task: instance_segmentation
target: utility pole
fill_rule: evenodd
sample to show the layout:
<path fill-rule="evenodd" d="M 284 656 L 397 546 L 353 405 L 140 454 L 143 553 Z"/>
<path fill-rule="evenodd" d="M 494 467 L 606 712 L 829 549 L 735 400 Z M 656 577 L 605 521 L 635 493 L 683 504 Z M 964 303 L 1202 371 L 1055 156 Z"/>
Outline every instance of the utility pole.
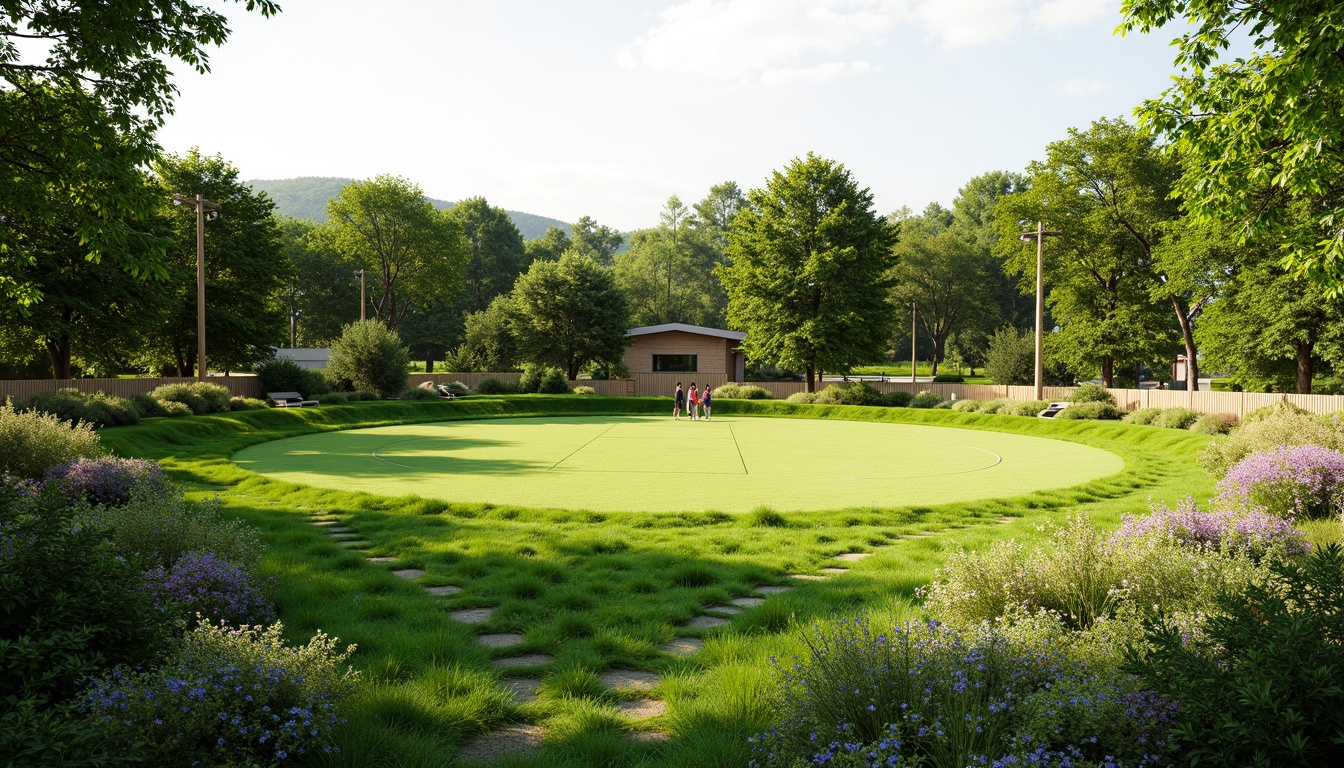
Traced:
<path fill-rule="evenodd" d="M 911 383 L 913 384 L 917 382 L 916 373 L 916 348 L 917 350 L 916 338 L 917 324 L 916 326 L 917 315 L 916 302 L 912 299 L 912 323 L 911 346 L 911 360 L 912 364 Z"/>
<path fill-rule="evenodd" d="M 199 193 L 190 198 L 176 193 L 173 197 L 174 206 L 191 205 L 195 208 L 197 231 L 197 325 L 198 337 L 197 380 L 204 382 L 207 374 L 205 328 L 205 280 L 204 257 L 204 220 L 216 220 L 220 214 L 220 205 L 205 199 Z"/>
<path fill-rule="evenodd" d="M 1034 398 L 1039 401 L 1043 399 L 1043 242 L 1045 237 L 1062 236 L 1062 231 L 1044 231 L 1042 221 L 1038 221 L 1037 231 L 1020 234 L 1020 241 L 1029 242 L 1034 238 L 1037 246 L 1035 321 L 1035 345 Z"/>
<path fill-rule="evenodd" d="M 359 269 L 354 271 L 354 275 L 358 277 L 360 281 L 360 319 L 363 323 L 366 319 L 365 310 L 366 305 L 365 288 L 365 269 Z"/>

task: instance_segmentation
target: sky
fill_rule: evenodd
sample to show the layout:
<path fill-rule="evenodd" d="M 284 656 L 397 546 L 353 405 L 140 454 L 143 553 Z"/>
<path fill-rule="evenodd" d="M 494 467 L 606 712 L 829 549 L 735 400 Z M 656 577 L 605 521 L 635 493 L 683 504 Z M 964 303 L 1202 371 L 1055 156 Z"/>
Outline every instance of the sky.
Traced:
<path fill-rule="evenodd" d="M 714 184 L 732 179 L 744 189 L 763 186 L 770 173 L 811 152 L 842 163 L 872 195 L 879 213 L 952 201 L 961 185 L 988 170 L 1022 170 L 1051 143 L 1101 117 L 1129 117 L 1140 101 L 1158 96 L 1170 81 L 1176 29 L 1120 38 L 1118 0 L 391 0 L 280 0 L 283 12 L 269 20 L 231 3 L 214 3 L 230 17 L 231 39 L 211 54 L 211 73 L 202 76 L 179 66 L 177 109 L 158 136 L 167 151 L 219 153 L 249 179 L 393 174 L 416 182 L 428 196 L 450 200 L 482 195 L 495 206 L 573 221 L 585 215 L 624 231 L 654 226 L 669 195 L 694 203 Z"/>

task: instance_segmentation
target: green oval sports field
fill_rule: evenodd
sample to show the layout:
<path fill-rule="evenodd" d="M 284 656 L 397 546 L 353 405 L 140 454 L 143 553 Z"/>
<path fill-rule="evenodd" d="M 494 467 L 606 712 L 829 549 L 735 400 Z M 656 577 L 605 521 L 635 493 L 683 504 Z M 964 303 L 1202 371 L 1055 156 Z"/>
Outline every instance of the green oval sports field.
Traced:
<path fill-rule="evenodd" d="M 731 417 L 696 422 L 649 416 L 594 416 L 460 421 L 360 429 L 305 435 L 247 447 L 232 457 L 239 466 L 271 478 L 306 485 L 387 495 L 413 495 L 456 502 L 607 511 L 748 511 L 764 505 L 780 511 L 925 505 L 1018 495 L 1076 485 L 1121 471 L 1124 461 L 1110 452 L 1070 442 L 988 431 L 836 420 Z"/>

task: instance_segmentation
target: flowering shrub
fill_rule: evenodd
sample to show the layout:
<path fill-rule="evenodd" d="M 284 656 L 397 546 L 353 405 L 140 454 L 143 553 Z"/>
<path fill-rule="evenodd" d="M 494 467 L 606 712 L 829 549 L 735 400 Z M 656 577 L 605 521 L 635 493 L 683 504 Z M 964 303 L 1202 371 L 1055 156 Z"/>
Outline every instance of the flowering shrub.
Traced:
<path fill-rule="evenodd" d="M 32 412 L 19 412 L 10 404 L 0 405 L 0 474 L 9 474 L 23 478 L 40 479 L 49 468 L 80 458 L 92 458 L 103 454 L 99 438 L 89 424 L 70 425 L 55 415 Z"/>
<path fill-rule="evenodd" d="M 320 632 L 304 646 L 287 646 L 282 638 L 282 626 L 278 623 L 265 627 L 226 628 L 202 624 L 188 634 L 182 646 L 156 671 L 136 673 L 121 667 L 93 681 L 84 704 L 93 715 L 108 723 L 122 726 L 118 731 L 127 744 L 146 743 L 146 764 L 167 767 L 199 765 L 272 766 L 310 754 L 333 752 L 332 732 L 342 721 L 339 706 L 355 685 L 356 673 L 344 666 L 355 646 L 337 653 L 336 640 Z"/>
<path fill-rule="evenodd" d="M 1253 454 L 1234 465 L 1217 485 L 1220 491 L 1219 502 L 1225 506 L 1234 508 L 1257 509 L 1286 518 L 1302 517 L 1309 518 L 1327 517 L 1337 512 L 1344 490 L 1344 453 L 1319 446 L 1300 445 L 1279 447 L 1269 451 Z"/>
<path fill-rule="evenodd" d="M 233 626 L 264 623 L 274 618 L 274 607 L 257 587 L 247 572 L 213 555 L 191 553 L 182 557 L 170 568 L 157 566 L 146 572 L 144 589 L 149 593 L 155 606 L 166 606 L 178 609 L 186 619 L 197 615 L 204 620 Z"/>
<path fill-rule="evenodd" d="M 87 521 L 105 529 L 116 550 L 124 554 L 136 553 L 148 568 L 156 565 L 169 568 L 188 553 L 210 553 L 231 564 L 250 570 L 262 550 L 256 530 L 237 519 L 224 519 L 218 499 L 196 502 L 186 500 L 179 489 L 169 485 L 163 488 L 138 488 L 132 491 L 130 499 L 120 506 L 95 508 L 86 513 Z"/>
<path fill-rule="evenodd" d="M 960 634 L 934 622 L 875 631 L 864 618 L 819 628 L 805 637 L 809 656 L 779 671 L 778 724 L 753 739 L 753 766 L 1003 766 L 1019 764 L 1160 765 L 1172 706 L 1150 693 L 1126 691 L 1093 676 L 1084 668 L 1046 650 L 1014 647 L 1003 635 L 989 629 Z"/>
<path fill-rule="evenodd" d="M 1111 545 L 1126 546 L 1135 541 L 1155 536 L 1168 537 L 1182 546 L 1202 547 L 1226 551 L 1243 551 L 1255 557 L 1274 551 L 1290 554 L 1303 554 L 1311 548 L 1303 532 L 1294 528 L 1290 520 L 1256 510 L 1243 511 L 1225 510 L 1206 511 L 1199 509 L 1193 498 L 1188 497 L 1173 510 L 1163 504 L 1158 504 L 1145 516 L 1124 516 L 1122 525 L 1110 539 Z"/>
<path fill-rule="evenodd" d="M 1258 419 L 1251 419 L 1255 412 L 1244 419 L 1242 425 L 1225 438 L 1216 438 L 1200 453 L 1199 460 L 1204 469 L 1215 477 L 1223 477 L 1231 467 L 1252 454 L 1271 450 L 1281 446 L 1314 445 L 1344 451 L 1344 418 L 1339 414 L 1327 417 L 1295 412 L 1281 407 Z"/>
<path fill-rule="evenodd" d="M 93 504 L 120 505 L 130 500 L 133 491 L 139 488 L 152 493 L 163 493 L 168 491 L 169 481 L 159 465 L 151 461 L 105 457 L 94 459 L 78 459 L 52 468 L 45 473 L 44 482 L 54 486 L 73 501 L 82 500 Z"/>

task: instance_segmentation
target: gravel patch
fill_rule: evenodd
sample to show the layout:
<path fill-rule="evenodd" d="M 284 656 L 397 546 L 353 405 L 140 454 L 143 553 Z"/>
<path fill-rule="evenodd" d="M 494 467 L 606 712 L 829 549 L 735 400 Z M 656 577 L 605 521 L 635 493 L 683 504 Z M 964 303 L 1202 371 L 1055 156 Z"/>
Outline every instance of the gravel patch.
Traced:
<path fill-rule="evenodd" d="M 652 690 L 659 682 L 659 676 L 654 673 L 632 670 L 610 670 L 600 675 L 599 679 L 606 687 L 614 689 L 639 690 Z"/>
<path fill-rule="evenodd" d="M 662 646 L 661 649 L 664 653 L 681 656 L 691 655 L 700 651 L 704 646 L 704 642 L 698 638 L 677 638 Z"/>
<path fill-rule="evenodd" d="M 643 719 L 657 717 L 664 715 L 668 709 L 666 703 L 660 700 L 650 699 L 641 699 L 632 701 L 622 701 L 616 706 L 621 715 L 635 719 Z"/>
<path fill-rule="evenodd" d="M 495 633 L 493 634 L 486 634 L 478 636 L 477 641 L 482 646 L 493 648 L 504 648 L 513 647 L 525 643 L 525 635 L 514 633 Z"/>
<path fill-rule="evenodd" d="M 453 611 L 449 615 L 453 620 L 469 624 L 479 624 L 488 621 L 494 613 L 495 608 L 491 607 L 485 608 L 476 608 Z"/>
<path fill-rule="evenodd" d="M 491 664 L 496 668 L 504 669 L 515 668 L 521 668 L 541 666 L 554 661 L 554 657 L 546 654 L 528 654 L 524 655 L 499 658 L 492 660 Z"/>
<path fill-rule="evenodd" d="M 521 724 L 507 727 L 486 735 L 475 738 L 465 743 L 459 755 L 462 760 L 491 761 L 504 753 L 533 752 L 540 748 L 544 735 L 539 725 Z"/>

